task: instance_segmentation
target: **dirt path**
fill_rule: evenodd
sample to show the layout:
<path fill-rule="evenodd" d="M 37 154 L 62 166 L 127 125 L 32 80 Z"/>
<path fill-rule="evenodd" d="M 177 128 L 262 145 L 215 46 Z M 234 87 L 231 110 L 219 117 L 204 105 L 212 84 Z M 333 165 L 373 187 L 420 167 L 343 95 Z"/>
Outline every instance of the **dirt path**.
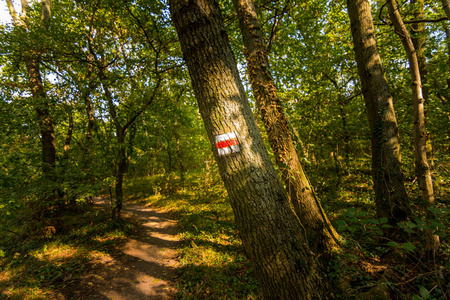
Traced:
<path fill-rule="evenodd" d="M 155 208 L 137 204 L 124 203 L 123 215 L 139 221 L 142 225 L 134 237 L 126 240 L 124 244 L 118 248 L 117 252 L 105 257 L 103 262 L 104 268 L 99 272 L 89 274 L 83 279 L 89 284 L 88 290 L 75 291 L 70 299 L 112 299 L 116 300 L 173 299 L 176 291 L 175 282 L 179 265 L 176 259 L 177 255 L 176 248 L 180 242 L 176 234 L 176 221 L 166 213 Z"/>

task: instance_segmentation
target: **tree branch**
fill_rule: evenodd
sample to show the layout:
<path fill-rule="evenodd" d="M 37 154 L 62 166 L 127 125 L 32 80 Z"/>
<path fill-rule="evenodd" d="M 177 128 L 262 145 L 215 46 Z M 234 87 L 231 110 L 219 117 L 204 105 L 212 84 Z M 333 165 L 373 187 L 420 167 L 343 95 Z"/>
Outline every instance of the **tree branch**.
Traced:
<path fill-rule="evenodd" d="M 425 23 L 436 23 L 448 20 L 450 20 L 446 17 L 440 17 L 442 18 L 434 19 L 429 19 L 415 20 L 405 21 L 402 23 L 406 24 Z M 394 26 L 393 25 L 392 23 L 388 23 L 383 20 L 381 21 L 384 23 L 378 23 L 373 25 L 382 26 L 386 25 L 390 26 Z"/>
<path fill-rule="evenodd" d="M 122 128 L 122 132 L 125 132 L 130 125 L 142 114 L 153 101 L 161 83 L 162 79 L 163 78 L 159 77 L 155 87 L 154 88 L 150 97 L 144 104 L 142 108 L 133 115 Z"/>

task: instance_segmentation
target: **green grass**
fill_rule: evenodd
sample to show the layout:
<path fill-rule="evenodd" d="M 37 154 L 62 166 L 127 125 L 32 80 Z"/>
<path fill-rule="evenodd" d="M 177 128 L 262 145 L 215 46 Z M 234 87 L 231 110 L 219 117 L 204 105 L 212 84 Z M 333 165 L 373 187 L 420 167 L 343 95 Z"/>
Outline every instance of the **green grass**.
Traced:
<path fill-rule="evenodd" d="M 258 285 L 248 260 L 245 256 L 238 232 L 234 224 L 234 217 L 224 189 L 216 177 L 209 185 L 202 176 L 189 176 L 183 188 L 174 176 L 169 182 L 163 177 L 152 177 L 135 179 L 127 185 L 129 199 L 154 205 L 171 211 L 178 220 L 179 233 L 183 241 L 181 248 L 179 249 L 181 266 L 178 287 L 179 291 L 177 295 L 177 299 L 261 299 Z M 153 193 L 149 194 L 149 190 L 169 191 L 168 194 Z M 171 193 L 176 189 L 176 193 Z"/>
<path fill-rule="evenodd" d="M 19 238 L 11 235 L 1 235 L 0 276 L 0 299 L 53 299 L 61 296 L 66 288 L 77 282 L 89 271 L 101 267 L 103 259 L 132 232 L 136 225 L 125 221 L 112 226 L 109 221 L 109 214 L 101 210 L 92 208 L 82 213 L 69 213 L 63 216 L 64 225 L 59 231 L 49 230 L 44 234 L 40 232 L 33 232 Z"/>
<path fill-rule="evenodd" d="M 342 175 L 341 187 L 335 188 L 331 185 L 325 186 L 318 192 L 326 211 L 339 233 L 345 238 L 346 242 L 342 249 L 324 270 L 329 292 L 339 299 L 381 299 L 382 294 L 399 299 L 445 299 L 450 287 L 447 282 L 450 274 L 449 252 L 446 237 L 449 233 L 447 204 L 445 200 L 441 202 L 434 214 L 435 221 L 442 226 L 440 232 L 443 245 L 434 261 L 424 256 L 424 225 L 419 218 L 424 208 L 414 204 L 414 212 L 417 217 L 409 223 L 404 224 L 406 231 L 413 236 L 412 242 L 386 245 L 381 228 L 386 220 L 376 218 L 369 172 Z M 238 232 L 234 225 L 233 214 L 224 190 L 218 177 L 206 179 L 199 175 L 188 177 L 183 188 L 176 176 L 165 177 L 156 176 L 131 180 L 128 186 L 129 199 L 140 201 L 171 210 L 179 220 L 179 230 L 184 242 L 180 250 L 181 268 L 178 299 L 261 299 L 260 290 L 249 263 L 243 252 Z M 413 203 L 420 197 L 416 189 L 408 186 L 408 191 Z"/>
<path fill-rule="evenodd" d="M 328 289 L 338 299 L 369 299 L 382 290 L 399 299 L 448 299 L 450 268 L 450 253 L 447 239 L 449 232 L 448 203 L 442 190 L 438 195 L 439 205 L 429 213 L 439 230 L 443 244 L 437 256 L 430 260 L 424 251 L 424 208 L 420 206 L 417 190 L 408 190 L 414 205 L 415 218 L 402 225 L 409 234 L 417 237 L 409 243 L 391 243 L 386 246 L 380 228 L 386 220 L 376 219 L 370 177 L 366 172 L 343 175 L 341 187 L 334 189 L 330 183 L 318 187 L 318 193 L 327 213 L 338 231 L 347 241 L 335 260 L 325 267 L 325 281 L 328 285 Z M 125 200 L 153 205 L 169 211 L 178 219 L 179 234 L 183 242 L 179 250 L 180 268 L 177 299 L 262 299 L 261 292 L 250 264 L 245 255 L 234 221 L 233 213 L 218 175 L 214 173 L 208 176 L 196 173 L 188 175 L 183 185 L 176 175 L 167 176 L 159 175 L 141 178 L 129 178 L 125 187 Z M 137 224 L 126 219 L 112 227 L 107 212 L 94 208 L 89 208 L 81 213 L 67 213 L 61 217 L 62 226 L 55 234 L 51 231 L 18 236 L 4 231 L 0 236 L 0 299 L 48 299 L 57 298 L 86 274 L 102 268 L 102 260 L 111 256 L 118 245 L 135 232 Z M 17 231 L 22 226 L 20 222 L 10 229 Z"/>

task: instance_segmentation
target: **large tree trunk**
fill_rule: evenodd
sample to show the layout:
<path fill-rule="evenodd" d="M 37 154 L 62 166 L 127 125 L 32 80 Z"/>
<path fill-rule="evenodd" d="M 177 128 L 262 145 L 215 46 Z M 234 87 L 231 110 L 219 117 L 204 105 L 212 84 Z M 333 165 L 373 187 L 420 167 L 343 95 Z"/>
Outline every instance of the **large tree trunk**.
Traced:
<path fill-rule="evenodd" d="M 259 21 L 252 0 L 232 0 L 237 11 L 245 48 L 244 53 L 246 57 L 249 77 L 263 124 L 267 132 L 270 145 L 274 153 L 275 159 L 288 192 L 289 197 L 296 213 L 304 227 L 311 249 L 319 254 L 338 248 L 339 236 L 332 226 L 312 189 L 300 163 L 290 132 L 280 99 L 277 94 L 277 90 L 269 69 L 269 63 Z"/>
<path fill-rule="evenodd" d="M 316 262 L 306 243 L 300 222 L 291 209 L 286 193 L 278 179 L 254 119 L 242 85 L 217 2 L 213 0 L 171 0 L 169 3 L 173 21 L 176 28 L 199 107 L 219 168 L 220 173 L 228 192 L 238 228 L 246 251 L 258 277 L 265 297 L 269 299 L 324 299 L 324 291 Z M 231 133 L 229 142 L 220 141 L 217 136 L 234 132 L 236 140 Z M 229 145 L 224 148 L 217 149 L 225 145 Z M 239 143 L 237 150 L 235 142 Z"/>
<path fill-rule="evenodd" d="M 408 58 L 412 87 L 414 118 L 414 136 L 415 156 L 416 172 L 423 202 L 429 205 L 434 205 L 435 202 L 430 168 L 428 163 L 426 149 L 427 134 L 425 128 L 424 103 L 418 58 L 411 38 L 404 24 L 400 14 L 395 0 L 387 0 L 387 4 L 391 21 L 394 25 L 395 31 L 400 37 Z M 439 240 L 438 236 L 432 234 L 432 231 L 427 231 L 427 250 L 436 251 L 439 246 Z"/>
<path fill-rule="evenodd" d="M 41 135 L 41 139 L 43 163 L 43 172 L 44 176 L 51 180 L 54 180 L 54 171 L 56 159 L 56 151 L 55 136 L 52 119 L 49 110 L 49 105 L 46 93 L 45 92 L 40 72 L 39 63 L 40 58 L 39 54 L 31 54 L 31 57 L 26 58 L 26 64 L 31 90 L 36 107 L 35 109 L 37 114 Z"/>
<path fill-rule="evenodd" d="M 365 102 L 367 109 L 371 135 L 372 155 L 372 168 L 377 214 L 378 218 L 387 218 L 390 225 L 396 226 L 397 222 L 406 220 L 410 213 L 409 205 L 404 185 L 404 178 L 401 168 L 401 157 L 397 123 L 392 98 L 382 67 L 375 39 L 373 21 L 370 9 L 370 3 L 366 0 L 347 0 L 348 10 L 351 23 L 351 29 L 353 37 L 354 49 Z M 387 230 L 386 234 L 391 238 L 396 235 L 397 228 L 393 230 Z"/>

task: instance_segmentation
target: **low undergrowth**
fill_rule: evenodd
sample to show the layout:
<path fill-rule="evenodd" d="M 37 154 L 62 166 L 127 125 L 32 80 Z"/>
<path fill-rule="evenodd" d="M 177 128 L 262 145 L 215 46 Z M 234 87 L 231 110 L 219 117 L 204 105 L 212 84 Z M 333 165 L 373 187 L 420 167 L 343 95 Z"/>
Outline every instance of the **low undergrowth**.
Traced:
<path fill-rule="evenodd" d="M 449 300 L 450 258 L 448 239 L 449 229 L 449 200 L 444 192 L 437 195 L 438 205 L 434 207 L 423 207 L 415 190 L 410 191 L 415 217 L 399 225 L 411 239 L 407 242 L 387 241 L 382 234 L 387 220 L 376 218 L 367 173 L 359 175 L 349 174 L 342 177 L 341 188 L 320 187 L 318 193 L 333 224 L 346 241 L 334 260 L 324 267 L 325 281 L 328 285 L 329 297 L 336 299 L 426 299 Z M 234 217 L 224 189 L 217 174 L 206 175 L 193 173 L 188 175 L 183 183 L 176 175 L 165 176 L 161 175 L 138 178 L 129 178 L 125 187 L 125 200 L 154 205 L 171 211 L 178 220 L 179 233 L 183 241 L 179 251 L 180 268 L 177 299 L 263 299 L 253 271 L 242 247 L 238 231 L 234 224 Z M 67 212 L 61 216 L 60 227 L 45 226 L 38 232 L 19 235 L 21 223 L 17 223 L 0 235 L 0 298 L 17 299 L 63 299 L 71 288 L 88 273 L 94 273 L 103 266 L 102 262 L 129 236 L 135 231 L 137 225 L 128 220 L 112 226 L 109 220 L 109 214 L 95 206 L 85 206 L 83 212 Z M 425 231 L 433 227 L 441 240 L 441 247 L 435 255 L 425 250 Z"/>
<path fill-rule="evenodd" d="M 22 232 L 21 236 L 11 233 L 4 232 L 0 237 L 0 299 L 65 299 L 70 288 L 78 283 L 86 273 L 101 268 L 104 260 L 134 229 L 136 224 L 125 221 L 111 225 L 109 218 L 110 214 L 93 206 L 82 212 L 66 212 L 57 223 L 64 224 L 57 229 L 52 226 L 45 227 L 38 231 L 30 232 Z"/>
<path fill-rule="evenodd" d="M 410 242 L 387 241 L 383 234 L 383 229 L 388 226 L 385 219 L 377 219 L 367 173 L 361 173 L 360 175 L 348 174 L 342 178 L 345 188 L 330 190 L 321 194 L 326 210 L 339 233 L 344 237 L 345 243 L 334 260 L 324 267 L 330 297 L 337 299 L 449 299 L 450 266 L 448 244 L 448 205 L 444 194 L 439 195 L 439 206 L 428 208 L 421 206 L 413 190 L 410 191 L 415 217 L 408 221 L 398 225 L 412 238 Z M 232 212 L 219 178 L 189 177 L 183 185 L 175 175 L 170 177 L 152 177 L 133 180 L 129 186 L 130 198 L 170 209 L 179 219 L 180 233 L 184 241 L 180 254 L 181 265 L 178 299 L 261 299 L 260 290 L 248 261 L 243 252 L 238 232 L 234 225 Z M 425 229 L 436 228 L 442 244 L 440 250 L 433 256 L 425 250 Z M 146 193 L 149 187 L 153 187 L 152 196 Z"/>

